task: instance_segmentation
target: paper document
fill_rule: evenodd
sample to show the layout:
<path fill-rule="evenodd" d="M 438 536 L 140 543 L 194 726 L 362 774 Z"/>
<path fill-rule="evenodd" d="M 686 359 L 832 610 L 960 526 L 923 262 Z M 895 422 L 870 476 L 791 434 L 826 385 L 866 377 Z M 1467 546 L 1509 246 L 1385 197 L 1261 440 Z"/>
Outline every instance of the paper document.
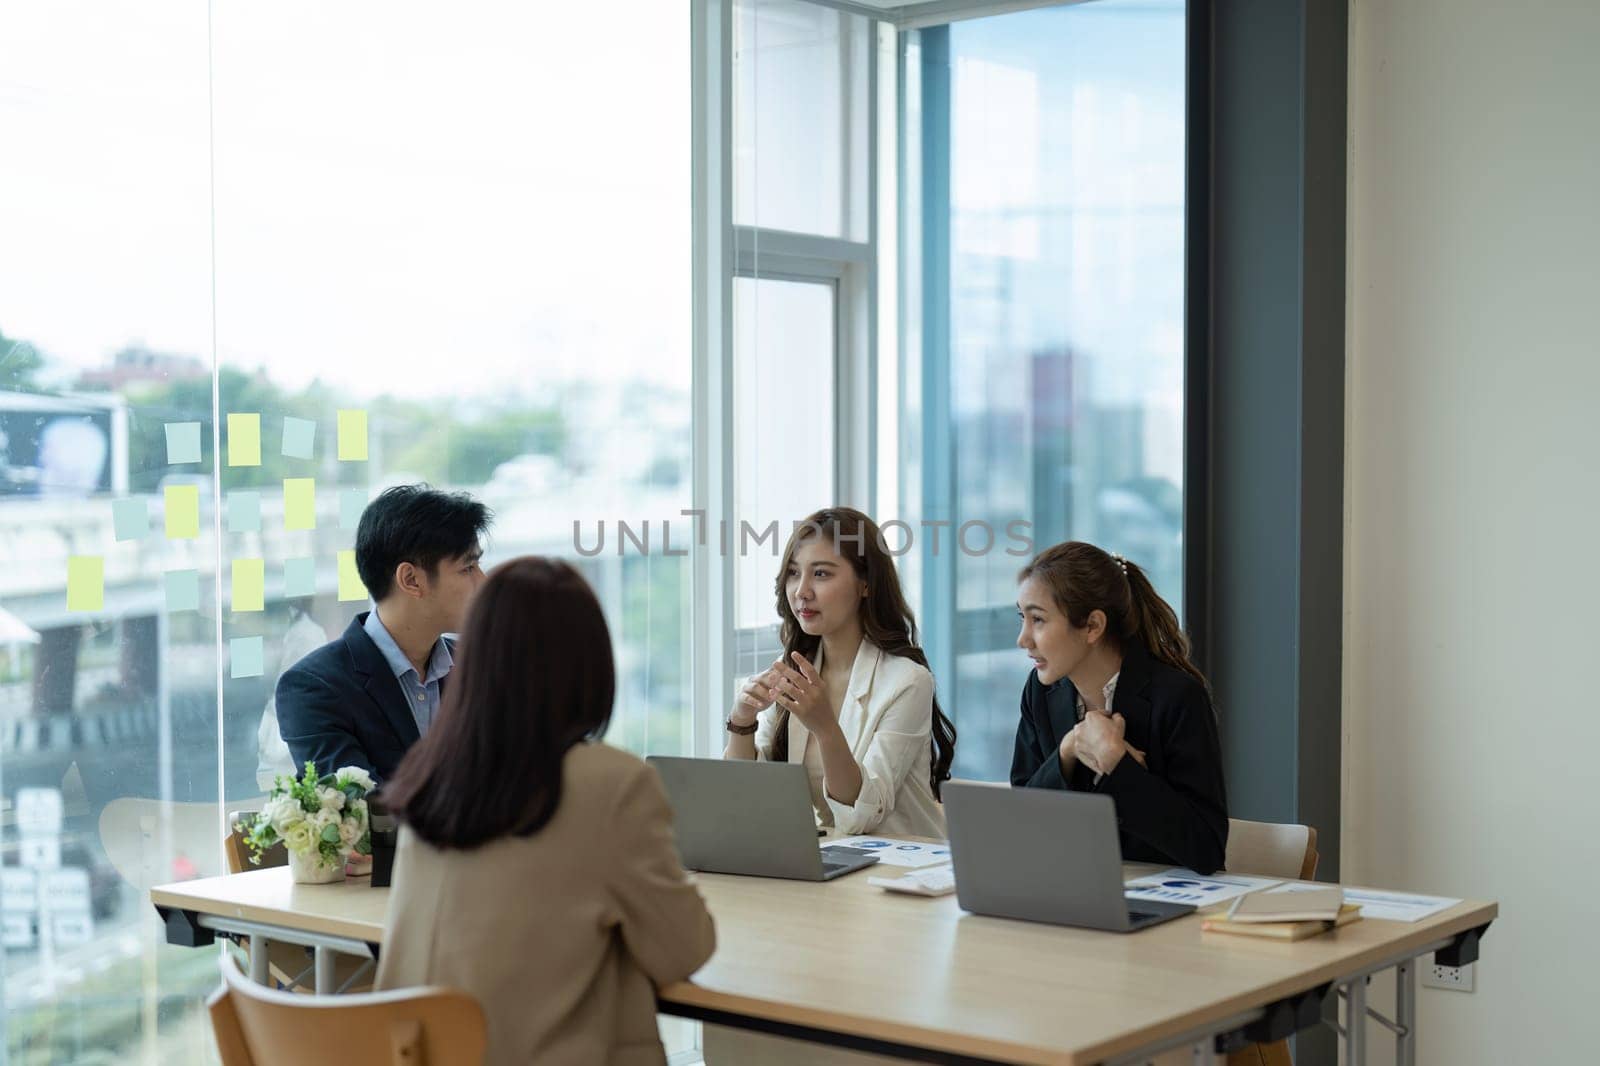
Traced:
<path fill-rule="evenodd" d="M 878 856 L 880 865 L 914 868 L 927 867 L 952 861 L 948 843 L 918 843 L 871 836 L 854 836 L 826 842 L 830 845 L 842 845 L 870 852 Z"/>
<path fill-rule="evenodd" d="M 1431 916 L 1462 902 L 1460 899 L 1364 889 L 1344 888 L 1344 902 L 1361 906 L 1363 917 L 1404 922 L 1415 922 Z M 1312 884 L 1290 884 L 1283 887 L 1280 891 L 1301 892 L 1326 887 Z"/>
<path fill-rule="evenodd" d="M 1282 883 L 1280 879 L 1262 878 L 1223 873 L 1205 876 L 1186 869 L 1176 868 L 1126 882 L 1126 894 L 1129 898 L 1182 903 L 1202 907 L 1225 901 Z"/>

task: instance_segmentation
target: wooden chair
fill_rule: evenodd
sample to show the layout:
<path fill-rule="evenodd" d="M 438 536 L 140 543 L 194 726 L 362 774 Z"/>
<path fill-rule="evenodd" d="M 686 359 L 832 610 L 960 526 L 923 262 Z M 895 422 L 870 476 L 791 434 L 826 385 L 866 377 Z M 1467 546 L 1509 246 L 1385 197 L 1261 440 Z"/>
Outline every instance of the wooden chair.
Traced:
<path fill-rule="evenodd" d="M 1225 867 L 1229 872 L 1287 879 L 1310 880 L 1314 878 L 1319 856 L 1316 849 L 1317 836 L 1315 828 L 1300 825 L 1269 823 L 1230 819 Z"/>
<path fill-rule="evenodd" d="M 422 988 L 346 996 L 309 998 L 273 990 L 250 982 L 229 955 L 221 957 L 222 984 L 207 1001 L 222 1066 L 480 1066 L 486 1046 L 486 1021 L 479 1003 L 463 992 L 441 988 Z"/>
<path fill-rule="evenodd" d="M 1314 828 L 1302 825 L 1269 823 L 1230 819 L 1225 867 L 1228 872 L 1286 879 L 1310 880 L 1314 877 L 1319 858 L 1316 848 L 1317 833 Z M 1255 1044 L 1229 1054 L 1226 1066 L 1293 1066 L 1287 1040 L 1268 1044 Z"/>
<path fill-rule="evenodd" d="M 311 951 L 301 946 L 284 942 L 268 941 L 268 973 L 277 985 L 294 992 L 309 994 L 314 992 L 314 965 Z M 247 834 L 243 826 L 259 812 L 255 810 L 236 810 L 229 813 L 227 823 L 229 831 L 224 841 L 224 851 L 229 873 L 285 866 L 288 860 L 287 851 L 281 843 L 264 850 L 259 863 L 252 862 L 251 852 L 245 841 Z M 371 961 L 340 954 L 335 963 L 335 987 L 354 993 L 371 991 L 372 982 Z M 249 950 L 246 946 L 244 950 L 247 959 Z"/>

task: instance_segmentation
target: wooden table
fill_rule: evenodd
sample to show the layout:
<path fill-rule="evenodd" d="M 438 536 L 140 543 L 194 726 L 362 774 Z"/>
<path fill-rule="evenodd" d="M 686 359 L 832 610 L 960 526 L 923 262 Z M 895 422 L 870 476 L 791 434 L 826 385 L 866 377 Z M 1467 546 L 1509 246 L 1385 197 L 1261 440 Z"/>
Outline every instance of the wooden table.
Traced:
<path fill-rule="evenodd" d="M 868 884 L 865 871 L 826 884 L 702 874 L 699 882 L 717 923 L 718 951 L 694 979 L 660 989 L 659 1006 L 663 1013 L 926 1061 L 1062 1064 L 1132 1063 L 1173 1048 L 1195 1046 L 1198 1062 L 1247 1039 L 1274 1039 L 1316 1022 L 1331 985 L 1346 999 L 1347 1063 L 1365 1063 L 1365 1027 L 1347 1021 L 1367 1018 L 1366 979 L 1375 972 L 1398 968 L 1396 1024 L 1400 1029 L 1398 1066 L 1414 1062 L 1416 961 L 1438 950 L 1446 962 L 1476 959 L 1478 934 L 1498 915 L 1496 904 L 1467 901 L 1415 924 L 1368 919 L 1297 944 L 1204 932 L 1196 915 L 1126 935 L 966 915 L 953 895 L 932 899 L 890 894 Z M 317 949 L 319 991 L 335 950 L 376 957 L 388 893 L 359 879 L 326 886 L 293 885 L 286 867 L 165 885 L 150 891 L 173 944 L 208 944 L 219 931 L 306 944 Z M 1130 877 L 1150 868 L 1128 867 Z"/>

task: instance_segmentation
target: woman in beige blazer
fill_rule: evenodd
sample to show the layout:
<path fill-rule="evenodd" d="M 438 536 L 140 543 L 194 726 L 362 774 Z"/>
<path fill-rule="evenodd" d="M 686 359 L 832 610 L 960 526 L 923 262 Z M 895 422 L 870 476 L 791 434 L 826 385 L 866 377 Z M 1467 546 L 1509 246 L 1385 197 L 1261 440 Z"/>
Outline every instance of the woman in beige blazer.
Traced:
<path fill-rule="evenodd" d="M 849 508 L 831 508 L 814 513 L 795 530 L 786 547 L 775 586 L 784 656 L 742 688 L 725 725 L 729 736 L 723 757 L 792 762 L 808 768 L 818 821 L 843 833 L 942 838 L 946 833 L 938 786 L 950 776 L 956 733 L 935 699 L 933 680 L 881 532 L 868 516 Z"/>
<path fill-rule="evenodd" d="M 496 568 L 476 595 L 464 628 L 450 687 L 433 725 L 386 785 L 383 798 L 402 821 L 377 988 L 443 984 L 469 992 L 480 1002 L 488 1019 L 488 1064 L 661 1064 L 666 1060 L 655 1025 L 655 987 L 690 976 L 714 951 L 713 925 L 703 900 L 677 859 L 668 804 L 656 772 L 638 759 L 598 742 L 610 719 L 615 683 L 611 643 L 598 601 L 577 571 L 563 562 L 527 556 Z"/>

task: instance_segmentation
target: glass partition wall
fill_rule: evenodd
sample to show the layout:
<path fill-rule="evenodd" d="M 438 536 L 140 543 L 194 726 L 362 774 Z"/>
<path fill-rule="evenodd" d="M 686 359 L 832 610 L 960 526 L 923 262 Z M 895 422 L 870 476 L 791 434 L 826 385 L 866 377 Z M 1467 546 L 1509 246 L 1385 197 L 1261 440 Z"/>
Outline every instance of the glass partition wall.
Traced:
<path fill-rule="evenodd" d="M 610 741 L 642 753 L 690 750 L 690 566 L 679 556 L 616 551 L 617 523 L 640 527 L 691 505 L 690 32 L 687 1 L 567 5 L 401 3 L 383 7 L 291 1 L 264 5 L 94 5 L 82 15 L 9 5 L 0 16 L 0 128 L 7 155 L 0 227 L 0 712 L 5 1034 L 0 1063 L 205 1062 L 217 1058 L 202 999 L 217 981 L 215 952 L 166 947 L 145 893 L 151 884 L 222 872 L 223 812 L 253 806 L 286 755 L 269 724 L 277 674 L 367 608 L 365 589 L 345 571 L 361 506 L 385 486 L 414 480 L 478 495 L 496 512 L 485 565 L 531 551 L 571 557 L 597 588 L 614 634 L 620 681 Z M 675 1051 L 693 1042 L 682 1025 L 667 1033 Z"/>

